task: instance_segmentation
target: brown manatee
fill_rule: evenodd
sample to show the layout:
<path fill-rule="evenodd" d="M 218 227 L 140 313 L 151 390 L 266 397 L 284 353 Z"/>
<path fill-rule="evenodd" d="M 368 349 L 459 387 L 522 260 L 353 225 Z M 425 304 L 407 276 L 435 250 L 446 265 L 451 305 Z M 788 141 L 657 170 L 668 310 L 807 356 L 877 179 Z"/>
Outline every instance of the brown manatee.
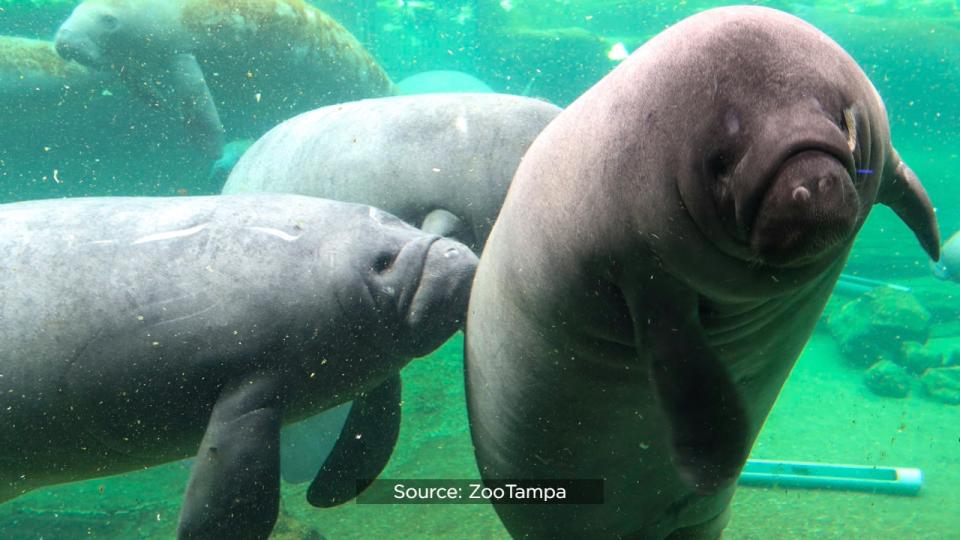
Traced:
<path fill-rule="evenodd" d="M 887 204 L 908 224 L 932 258 L 938 258 L 939 235 L 931 204 L 917 178 L 891 146 L 887 116 L 878 93 L 851 57 L 823 33 L 793 16 L 767 8 L 733 7 L 706 11 L 681 22 L 651 40 L 567 108 L 535 140 L 520 165 L 480 261 L 468 311 L 466 349 L 468 407 L 477 459 L 484 479 L 603 479 L 606 493 L 603 504 L 494 504 L 511 535 L 529 538 L 717 538 L 726 524 L 733 484 L 782 385 L 812 331 L 846 259 L 855 236 L 875 203 Z"/>

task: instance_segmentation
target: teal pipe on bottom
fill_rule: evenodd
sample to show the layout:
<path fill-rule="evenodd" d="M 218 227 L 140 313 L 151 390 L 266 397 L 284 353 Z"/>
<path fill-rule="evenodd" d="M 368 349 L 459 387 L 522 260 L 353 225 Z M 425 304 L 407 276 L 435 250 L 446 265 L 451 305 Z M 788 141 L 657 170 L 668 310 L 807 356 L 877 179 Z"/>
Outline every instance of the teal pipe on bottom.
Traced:
<path fill-rule="evenodd" d="M 746 464 L 739 479 L 739 485 L 793 488 L 851 490 L 900 495 L 917 495 L 922 485 L 923 475 L 921 470 L 916 468 L 871 466 L 751 459 Z"/>

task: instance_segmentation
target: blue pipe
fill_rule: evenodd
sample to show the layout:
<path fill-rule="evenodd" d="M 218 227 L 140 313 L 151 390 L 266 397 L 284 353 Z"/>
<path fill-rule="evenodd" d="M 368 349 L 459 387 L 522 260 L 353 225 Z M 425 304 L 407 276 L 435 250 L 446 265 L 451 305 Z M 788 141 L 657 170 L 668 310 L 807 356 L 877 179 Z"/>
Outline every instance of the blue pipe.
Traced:
<path fill-rule="evenodd" d="M 917 495 L 922 485 L 923 475 L 921 470 L 916 468 L 871 466 L 751 459 L 746 464 L 739 479 L 739 485 L 789 488 L 828 489 L 861 491 L 899 495 Z"/>
<path fill-rule="evenodd" d="M 888 287 L 905 292 L 910 292 L 910 288 L 881 281 L 845 274 L 841 274 L 835 286 L 835 292 L 837 292 L 855 296 L 872 290 L 878 287 Z"/>

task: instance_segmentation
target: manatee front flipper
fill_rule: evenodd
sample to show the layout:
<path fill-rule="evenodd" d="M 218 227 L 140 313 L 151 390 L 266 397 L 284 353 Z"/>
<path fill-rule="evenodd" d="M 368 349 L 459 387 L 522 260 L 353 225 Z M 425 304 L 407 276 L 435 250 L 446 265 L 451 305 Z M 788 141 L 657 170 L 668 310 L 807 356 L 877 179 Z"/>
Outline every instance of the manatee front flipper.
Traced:
<path fill-rule="evenodd" d="M 169 66 L 170 83 L 174 94 L 174 103 L 179 104 L 185 127 L 200 145 L 205 156 L 216 159 L 223 155 L 224 139 L 224 132 L 213 97 L 205 81 L 203 73 L 193 54 L 174 54 Z"/>
<path fill-rule="evenodd" d="M 282 419 L 277 378 L 270 374 L 255 374 L 225 387 L 213 410 L 193 467 L 181 510 L 178 539 L 267 538 L 272 530 L 279 511 L 280 479 L 279 435 Z"/>
<path fill-rule="evenodd" d="M 398 437 L 400 427 L 401 379 L 397 373 L 371 391 L 355 399 L 344 427 L 336 444 L 307 491 L 307 499 L 310 504 L 325 508 L 339 505 L 352 499 L 370 484 L 358 485 L 360 480 L 372 481 L 382 472 L 390 458 Z"/>
<path fill-rule="evenodd" d="M 147 65 L 137 66 L 124 65 L 122 69 L 118 71 L 118 77 L 126 89 L 135 97 L 151 108 L 160 108 L 166 103 L 167 99 L 156 85 L 155 78 L 147 75 L 148 72 Z"/>
<path fill-rule="evenodd" d="M 454 214 L 444 209 L 435 209 L 427 214 L 420 226 L 421 230 L 428 233 L 446 237 L 453 238 L 469 246 L 474 247 L 475 241 L 472 232 L 468 224 Z"/>
<path fill-rule="evenodd" d="M 321 467 L 332 451 L 345 425 L 353 402 L 348 402 L 296 423 L 285 425 L 281 431 L 281 477 L 287 483 L 299 484 L 313 481 Z"/>
<path fill-rule="evenodd" d="M 924 249 L 935 262 L 940 259 L 940 239 L 937 221 L 933 206 L 918 177 L 902 159 L 894 149 L 891 153 L 891 167 L 894 171 L 882 179 L 878 194 L 877 201 L 891 208 L 911 229 Z"/>
<path fill-rule="evenodd" d="M 254 139 L 238 139 L 225 144 L 222 150 L 222 154 L 211 166 L 209 177 L 212 185 L 216 187 L 217 191 L 221 190 L 231 171 L 247 149 L 254 143 Z"/>
<path fill-rule="evenodd" d="M 749 454 L 751 441 L 747 414 L 738 391 L 726 369 L 708 343 L 698 319 L 697 300 L 691 292 L 671 294 L 661 285 L 652 298 L 645 298 L 639 310 L 633 310 L 639 349 L 650 353 L 650 378 L 657 400 L 668 422 L 674 459 L 680 475 L 689 486 L 702 494 L 711 494 L 735 482 Z"/>

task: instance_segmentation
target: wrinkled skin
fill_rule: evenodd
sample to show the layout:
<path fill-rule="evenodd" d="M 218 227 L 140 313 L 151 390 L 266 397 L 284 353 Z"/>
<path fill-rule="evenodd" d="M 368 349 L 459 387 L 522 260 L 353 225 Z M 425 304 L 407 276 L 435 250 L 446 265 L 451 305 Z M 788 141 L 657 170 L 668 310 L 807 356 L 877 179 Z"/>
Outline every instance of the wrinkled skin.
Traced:
<path fill-rule="evenodd" d="M 652 39 L 564 111 L 538 137 L 522 161 L 482 256 L 468 311 L 466 357 L 468 407 L 478 463 L 483 478 L 603 478 L 605 503 L 594 505 L 494 505 L 512 536 L 530 538 L 718 538 L 727 521 L 734 482 L 784 381 L 810 335 L 844 263 L 855 236 L 875 203 L 887 204 L 904 220 L 933 259 L 938 256 L 939 237 L 930 201 L 914 175 L 891 146 L 887 117 L 879 95 L 854 61 L 834 42 L 799 19 L 770 9 L 739 7 L 710 10 L 689 18 Z"/>
<path fill-rule="evenodd" d="M 373 207 L 291 195 L 240 195 L 186 198 L 78 198 L 0 205 L 0 344 L 0 403 L 7 417 L 0 432 L 0 501 L 42 486 L 125 472 L 197 455 L 181 516 L 181 538 L 266 537 L 276 519 L 279 496 L 279 429 L 283 425 L 377 391 L 412 358 L 429 354 L 462 325 L 476 258 L 465 246 L 418 230 Z M 389 406 L 399 406 L 398 386 L 391 382 Z"/>

